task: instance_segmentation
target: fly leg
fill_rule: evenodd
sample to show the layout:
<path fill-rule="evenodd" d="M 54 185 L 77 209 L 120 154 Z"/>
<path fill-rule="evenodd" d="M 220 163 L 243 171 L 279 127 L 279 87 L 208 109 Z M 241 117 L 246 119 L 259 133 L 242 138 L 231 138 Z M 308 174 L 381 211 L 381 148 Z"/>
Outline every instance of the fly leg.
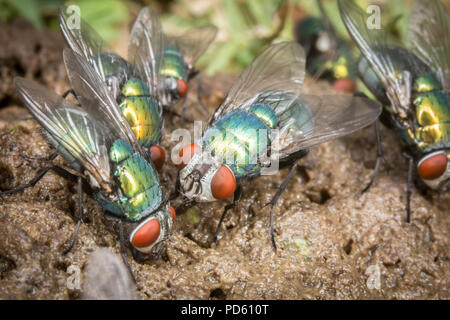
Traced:
<path fill-rule="evenodd" d="M 30 187 L 32 187 L 44 177 L 47 172 L 51 170 L 58 174 L 59 175 L 69 180 L 73 181 L 78 179 L 78 176 L 75 175 L 64 169 L 60 167 L 55 165 L 51 165 L 40 170 L 36 176 L 29 182 L 25 184 L 14 189 L 9 190 L 1 192 L 0 191 L 0 196 L 13 194 L 24 190 Z"/>
<path fill-rule="evenodd" d="M 126 254 L 126 240 L 124 236 L 123 224 L 122 220 L 118 219 L 119 224 L 119 228 L 120 246 L 120 250 L 123 261 L 125 264 L 130 274 L 132 279 L 133 279 L 134 283 L 136 283 L 136 280 L 133 273 L 127 257 Z"/>
<path fill-rule="evenodd" d="M 82 177 L 78 177 L 77 180 L 77 184 L 78 202 L 77 223 L 74 235 L 71 243 L 69 247 L 63 251 L 63 255 L 64 255 L 70 252 L 75 245 L 78 235 L 80 226 L 82 222 L 83 216 L 83 188 Z"/>
<path fill-rule="evenodd" d="M 58 155 L 58 151 L 57 153 L 56 151 L 50 154 L 49 156 L 45 157 L 32 157 L 27 155 L 22 151 L 20 151 L 20 156 L 25 159 L 28 160 L 46 161 L 51 161 L 55 159 Z"/>
<path fill-rule="evenodd" d="M 77 181 L 78 203 L 77 224 L 73 239 L 71 244 L 68 248 L 63 251 L 63 255 L 67 254 L 74 246 L 76 241 L 80 226 L 82 221 L 83 209 L 83 178 L 75 175 L 64 169 L 60 167 L 55 165 L 51 165 L 40 170 L 36 176 L 29 182 L 23 185 L 11 190 L 0 192 L 0 196 L 12 194 L 17 193 L 26 189 L 27 188 L 32 187 L 44 177 L 47 172 L 52 171 L 65 178 L 72 181 Z"/>
<path fill-rule="evenodd" d="M 406 153 L 403 155 L 409 160 L 408 177 L 407 183 L 406 198 L 406 222 L 410 224 L 411 209 L 410 204 L 413 185 L 414 171 L 414 158 L 410 155 Z"/>
<path fill-rule="evenodd" d="M 177 175 L 175 189 L 170 195 L 169 198 L 169 200 L 173 200 L 179 196 L 180 194 L 180 190 L 179 192 L 180 186 L 179 172 Z"/>
<path fill-rule="evenodd" d="M 200 71 L 198 73 L 197 96 L 197 98 L 199 103 L 203 109 L 206 113 L 207 116 L 209 116 L 209 112 L 205 104 L 203 103 L 202 98 L 202 75 Z"/>
<path fill-rule="evenodd" d="M 184 127 L 185 116 L 185 112 L 187 104 L 189 93 L 189 91 L 188 91 L 185 96 L 183 102 L 182 106 L 181 107 L 181 114 L 182 126 Z"/>
<path fill-rule="evenodd" d="M 276 193 L 270 202 L 265 205 L 266 206 L 270 204 L 271 205 L 270 214 L 270 235 L 273 247 L 276 252 L 277 247 L 274 236 L 274 224 L 273 222 L 274 214 L 273 210 L 276 203 L 278 199 L 282 193 L 285 189 L 288 183 L 289 182 L 298 166 L 297 162 L 294 162 L 287 176 L 283 181 Z"/>
<path fill-rule="evenodd" d="M 76 95 L 74 90 L 72 89 L 71 89 L 67 90 L 67 91 L 63 93 L 62 97 L 65 99 L 66 99 L 66 97 L 70 94 L 72 94 L 76 99 Z"/>
<path fill-rule="evenodd" d="M 226 205 L 223 212 L 216 229 L 213 242 L 216 243 L 217 243 L 218 239 L 218 235 L 220 230 L 221 225 L 226 215 L 229 210 L 236 207 L 240 200 L 242 195 L 242 189 L 240 185 L 239 185 L 236 190 L 233 197 L 233 203 L 229 204 Z"/>
<path fill-rule="evenodd" d="M 366 192 L 371 186 L 375 180 L 376 176 L 377 176 L 382 159 L 383 154 L 382 153 L 382 147 L 381 136 L 379 126 L 379 121 L 378 118 L 375 122 L 375 127 L 377 142 L 377 158 L 375 167 L 370 179 L 369 183 L 366 186 L 361 192 L 361 194 Z"/>

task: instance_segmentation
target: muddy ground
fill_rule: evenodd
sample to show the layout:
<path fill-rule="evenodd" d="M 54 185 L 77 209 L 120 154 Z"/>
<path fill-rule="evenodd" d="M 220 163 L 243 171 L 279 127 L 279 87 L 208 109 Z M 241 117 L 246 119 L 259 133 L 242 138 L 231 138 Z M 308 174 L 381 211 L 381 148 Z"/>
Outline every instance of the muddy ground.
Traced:
<path fill-rule="evenodd" d="M 261 177 L 244 185 L 244 196 L 238 207 L 225 220 L 218 245 L 210 244 L 225 203 L 201 204 L 178 214 L 173 233 L 168 242 L 166 259 L 151 259 L 143 263 L 136 262 L 128 251 L 128 258 L 137 281 L 139 295 L 145 299 L 448 299 L 450 287 L 449 237 L 450 225 L 450 191 L 439 193 L 414 191 L 412 197 L 412 222 L 405 224 L 405 199 L 407 164 L 401 154 L 401 148 L 394 134 L 383 127 L 382 133 L 385 155 L 378 178 L 371 190 L 362 196 L 360 192 L 368 180 L 375 162 L 376 150 L 373 126 L 346 137 L 311 149 L 309 155 L 299 161 L 300 167 L 281 197 L 275 211 L 275 228 L 278 251 L 273 251 L 269 236 L 269 208 L 262 208 L 272 197 L 288 171 L 283 169 L 278 175 Z M 83 269 L 91 253 L 98 247 L 109 247 L 119 255 L 118 235 L 105 219 L 99 206 L 90 198 L 84 197 L 85 216 L 75 248 L 67 255 L 61 254 L 70 243 L 75 228 L 76 194 L 75 185 L 50 172 L 35 186 L 17 194 L 0 198 L 0 299 L 77 299 L 82 291 L 69 285 L 74 266 Z M 23 159 L 20 153 L 36 157 L 48 156 L 52 151 L 44 139 L 37 124 L 15 96 L 11 80 L 16 74 L 33 78 L 59 93 L 68 88 L 61 60 L 62 39 L 57 32 L 36 32 L 19 20 L 11 26 L 0 25 L 0 190 L 7 190 L 31 180 L 47 162 Z M 211 114 L 236 76 L 220 76 L 204 79 L 206 101 Z M 167 116 L 164 144 L 168 151 L 174 144 L 167 133 L 181 125 L 179 118 Z M 161 178 L 169 188 L 173 188 L 176 171 L 169 161 L 163 168 Z M 306 92 L 321 94 L 332 89 L 325 83 L 306 82 Z M 191 94 L 187 116 L 201 116 L 195 95 Z M 64 164 L 59 157 L 53 163 Z"/>

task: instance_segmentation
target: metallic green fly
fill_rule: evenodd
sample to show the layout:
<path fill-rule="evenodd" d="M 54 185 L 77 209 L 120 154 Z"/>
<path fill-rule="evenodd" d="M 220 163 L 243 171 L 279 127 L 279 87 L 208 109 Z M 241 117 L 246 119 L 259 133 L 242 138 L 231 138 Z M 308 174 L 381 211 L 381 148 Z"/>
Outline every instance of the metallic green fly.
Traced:
<path fill-rule="evenodd" d="M 62 7 L 59 12 L 60 28 L 68 46 L 78 54 L 82 56 L 87 60 L 107 86 L 113 97 L 117 102 L 125 118 L 131 127 L 139 143 L 150 156 L 157 168 L 161 168 L 165 160 L 165 151 L 160 145 L 162 125 L 163 126 L 161 99 L 158 80 L 159 63 L 164 63 L 164 58 L 160 52 L 159 58 L 148 58 L 154 55 L 152 43 L 162 41 L 162 35 L 157 30 L 161 30 L 159 19 L 152 19 L 149 25 L 142 26 L 142 21 L 138 20 L 134 24 L 132 34 L 136 35 L 135 30 L 140 29 L 139 40 L 132 36 L 128 49 L 128 61 L 106 48 L 102 39 L 81 17 L 77 16 L 78 19 L 74 20 L 75 12 L 70 11 L 68 7 Z M 74 21 L 79 21 L 79 25 L 72 25 Z"/>
<path fill-rule="evenodd" d="M 195 63 L 208 47 L 215 38 L 217 33 L 217 29 L 213 24 L 187 30 L 181 35 L 177 36 L 170 36 L 164 35 L 158 16 L 153 10 L 148 7 L 144 7 L 139 14 L 130 36 L 130 44 L 138 48 L 144 32 L 148 28 L 153 35 L 151 44 L 153 48 L 154 56 L 148 56 L 149 61 L 155 59 L 159 69 L 161 96 L 163 106 L 169 108 L 178 102 L 182 98 L 186 99 L 182 107 L 183 113 L 186 104 L 188 91 L 188 81 L 199 73 L 195 69 Z M 199 97 L 200 105 L 202 103 Z"/>
<path fill-rule="evenodd" d="M 309 16 L 299 21 L 296 27 L 295 32 L 296 40 L 304 47 L 307 57 L 306 69 L 308 73 L 316 79 L 320 78 L 325 79 L 332 83 L 335 89 L 341 91 L 354 92 L 355 88 L 355 83 L 357 76 L 356 61 L 351 49 L 350 44 L 347 40 L 340 38 L 327 15 L 321 1 L 317 0 L 317 4 L 321 13 L 321 18 L 318 18 Z"/>
<path fill-rule="evenodd" d="M 360 75 L 366 85 L 384 106 L 381 119 L 384 124 L 395 130 L 407 149 L 405 155 L 409 160 L 409 167 L 407 197 L 407 221 L 410 222 L 410 199 L 415 161 L 417 165 L 417 172 L 424 183 L 434 189 L 445 188 L 450 181 L 450 19 L 446 9 L 439 0 L 417 0 L 414 5 L 408 26 L 406 47 L 391 40 L 384 29 L 369 28 L 367 24 L 369 15 L 350 0 L 339 0 L 339 7 L 344 24 L 363 54 L 358 66 Z M 381 159 L 380 147 L 376 168 L 367 189 L 375 178 Z"/>
<path fill-rule="evenodd" d="M 306 154 L 310 147 L 349 134 L 374 122 L 381 112 L 380 104 L 365 98 L 347 95 L 319 96 L 300 94 L 305 75 L 305 52 L 299 44 L 292 42 L 284 42 L 269 46 L 248 66 L 231 88 L 224 101 L 214 113 L 200 140 L 182 148 L 179 155 L 182 159 L 177 186 L 182 195 L 191 201 L 207 202 L 226 199 L 234 195 L 233 207 L 239 200 L 241 193 L 239 182 L 243 180 L 257 177 L 277 162 L 279 167 L 291 166 L 290 172 L 271 202 L 270 231 L 273 246 L 275 247 L 273 228 L 273 208 L 278 198 L 297 167 L 297 160 Z M 217 228 L 216 237 L 226 213 L 232 206 L 227 205 Z"/>
<path fill-rule="evenodd" d="M 44 134 L 50 143 L 77 174 L 71 173 L 65 169 L 54 165 L 42 169 L 34 180 L 25 185 L 2 193 L 7 194 L 15 193 L 35 184 L 51 169 L 64 177 L 78 182 L 79 206 L 77 229 L 70 250 L 73 246 L 82 220 L 82 197 L 83 189 L 96 200 L 106 212 L 107 217 L 117 220 L 120 224 L 121 245 L 125 245 L 124 234 L 128 234 L 132 247 L 143 253 L 159 253 L 170 234 L 175 217 L 175 213 L 161 187 L 157 173 L 151 161 L 147 160 L 142 146 L 137 139 L 131 127 L 123 115 L 119 106 L 99 74 L 85 58 L 68 48 L 63 51 L 64 62 L 71 85 L 81 105 L 77 105 L 30 80 L 16 77 L 15 84 L 19 95 L 31 113 L 44 129 Z"/>

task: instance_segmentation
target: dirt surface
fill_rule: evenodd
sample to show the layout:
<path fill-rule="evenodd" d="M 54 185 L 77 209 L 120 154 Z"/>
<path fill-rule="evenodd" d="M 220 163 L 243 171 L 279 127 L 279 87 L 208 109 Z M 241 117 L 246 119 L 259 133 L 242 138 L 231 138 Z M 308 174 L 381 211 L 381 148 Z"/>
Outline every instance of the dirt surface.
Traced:
<path fill-rule="evenodd" d="M 376 155 L 374 128 L 369 127 L 350 136 L 315 147 L 299 162 L 301 166 L 280 198 L 275 211 L 275 231 L 278 250 L 273 251 L 269 236 L 269 208 L 264 206 L 273 196 L 287 173 L 286 168 L 276 175 L 262 177 L 244 184 L 244 195 L 237 209 L 229 213 L 224 223 L 217 246 L 211 242 L 225 202 L 198 205 L 178 214 L 173 233 L 167 244 L 167 257 L 140 262 L 134 261 L 130 250 L 127 255 L 136 279 L 140 296 L 145 299 L 426 299 L 448 299 L 450 287 L 449 237 L 450 223 L 450 192 L 414 191 L 412 197 L 412 222 L 405 224 L 405 209 L 407 165 L 401 154 L 401 148 L 394 134 L 383 127 L 382 134 L 385 153 L 379 176 L 372 188 L 364 196 L 359 193 L 370 178 Z M 118 235 L 104 217 L 100 208 L 91 198 L 84 197 L 85 216 L 75 248 L 67 255 L 61 254 L 70 243 L 76 224 L 73 216 L 76 211 L 76 185 L 50 172 L 36 185 L 17 194 L 0 198 L 0 299 L 72 299 L 81 297 L 81 290 L 69 285 L 74 266 L 83 269 L 91 253 L 99 247 L 109 247 L 119 255 Z M 39 126 L 15 97 L 11 85 L 11 75 L 24 75 L 36 79 L 59 93 L 67 88 L 61 63 L 60 36 L 49 32 L 39 36 L 24 32 L 13 37 L 0 26 L 0 190 L 8 190 L 31 180 L 47 162 L 24 159 L 19 153 L 42 158 L 53 151 L 42 136 Z M 204 77 L 205 98 L 211 114 L 223 97 L 235 76 Z M 163 143 L 167 151 L 176 143 L 170 140 L 170 132 L 181 125 L 179 118 L 167 116 Z M 169 161 L 162 170 L 161 179 L 172 189 L 177 171 Z M 309 93 L 322 94 L 332 89 L 325 83 L 313 84 L 307 81 L 305 90 Z M 191 94 L 186 115 L 192 117 L 201 115 L 195 95 Z M 52 162 L 62 165 L 63 161 L 58 157 Z"/>

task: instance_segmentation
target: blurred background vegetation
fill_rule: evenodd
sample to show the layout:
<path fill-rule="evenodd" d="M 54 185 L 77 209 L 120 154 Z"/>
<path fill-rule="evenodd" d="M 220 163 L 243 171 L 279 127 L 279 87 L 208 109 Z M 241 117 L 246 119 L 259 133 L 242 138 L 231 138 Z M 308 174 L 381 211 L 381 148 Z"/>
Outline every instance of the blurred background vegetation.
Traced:
<path fill-rule="evenodd" d="M 109 43 L 115 48 L 122 48 L 122 55 L 126 50 L 126 35 L 141 6 L 149 5 L 161 15 L 164 31 L 168 34 L 176 34 L 193 27 L 211 23 L 219 28 L 217 39 L 198 63 L 210 75 L 216 72 L 238 72 L 245 68 L 264 46 L 274 40 L 292 40 L 295 23 L 307 15 L 319 16 L 319 11 L 315 0 L 175 0 L 169 1 L 159 0 L 99 0 L 95 1 L 85 0 L 69 1 L 80 6 L 82 17 Z M 57 8 L 67 1 L 61 0 L 0 0 L 0 19 L 7 23 L 20 16 L 30 21 L 35 28 L 57 28 Z M 369 2 L 382 6 L 382 23 L 390 25 L 391 31 L 401 37 L 405 31 L 408 15 L 414 0 L 397 0 L 393 1 L 383 0 L 355 0 L 360 6 L 367 6 Z M 345 28 L 341 23 L 336 0 L 322 0 L 326 11 L 340 34 L 348 38 Z"/>

